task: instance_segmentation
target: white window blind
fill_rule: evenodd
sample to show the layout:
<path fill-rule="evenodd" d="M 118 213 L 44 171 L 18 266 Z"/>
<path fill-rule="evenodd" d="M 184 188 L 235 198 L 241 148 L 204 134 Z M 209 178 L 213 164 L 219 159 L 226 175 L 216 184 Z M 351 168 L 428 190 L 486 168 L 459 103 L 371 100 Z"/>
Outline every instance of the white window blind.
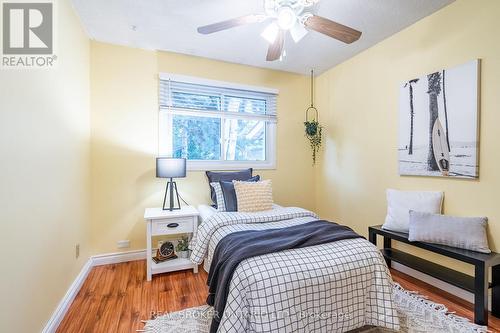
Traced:
<path fill-rule="evenodd" d="M 182 82 L 172 80 L 160 79 L 160 109 L 165 109 L 180 114 L 195 114 L 199 115 L 201 111 L 204 116 L 239 118 L 245 118 L 260 119 L 272 122 L 276 122 L 276 94 L 254 91 Z"/>
<path fill-rule="evenodd" d="M 159 84 L 160 131 L 159 140 L 159 153 L 163 156 L 183 157 L 188 159 L 188 168 L 192 170 L 223 169 L 232 169 L 240 167 L 275 168 L 275 141 L 277 117 L 276 110 L 277 90 L 262 88 L 167 74 L 161 74 Z"/>

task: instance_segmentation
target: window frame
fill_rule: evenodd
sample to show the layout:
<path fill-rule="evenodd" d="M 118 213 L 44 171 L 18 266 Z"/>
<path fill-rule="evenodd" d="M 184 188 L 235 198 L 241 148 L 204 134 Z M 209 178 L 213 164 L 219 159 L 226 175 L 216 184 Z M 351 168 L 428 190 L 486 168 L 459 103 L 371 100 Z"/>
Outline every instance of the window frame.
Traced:
<path fill-rule="evenodd" d="M 225 112 L 221 116 L 221 111 L 217 111 L 174 108 L 162 108 L 159 102 L 158 131 L 158 150 L 159 156 L 172 156 L 172 127 L 174 115 L 189 115 L 201 117 L 213 117 L 221 120 L 221 133 L 220 137 L 221 143 L 221 160 L 187 160 L 187 170 L 193 171 L 212 170 L 231 170 L 247 168 L 262 169 L 276 169 L 276 151 L 277 115 L 265 115 L 257 114 L 253 115 L 234 112 Z M 235 161 L 225 160 L 224 137 L 224 120 L 231 117 L 240 119 L 257 120 L 265 121 L 266 142 L 265 147 L 265 152 L 266 158 L 262 161 Z M 160 73 L 159 78 L 159 82 L 168 80 L 186 83 L 231 89 L 243 90 L 274 95 L 278 95 L 279 91 L 276 89 L 246 85 L 175 74 L 165 73 Z M 159 139 L 166 136 L 166 140 Z"/>

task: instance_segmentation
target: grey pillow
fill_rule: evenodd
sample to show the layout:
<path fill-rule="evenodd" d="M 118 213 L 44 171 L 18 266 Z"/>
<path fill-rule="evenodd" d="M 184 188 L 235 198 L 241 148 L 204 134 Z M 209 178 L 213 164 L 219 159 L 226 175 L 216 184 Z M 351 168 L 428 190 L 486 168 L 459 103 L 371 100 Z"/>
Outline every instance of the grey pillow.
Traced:
<path fill-rule="evenodd" d="M 249 180 L 252 176 L 253 168 L 248 169 L 239 171 L 231 172 L 222 172 L 206 171 L 206 175 L 208 179 L 209 184 L 214 182 L 227 181 L 239 180 L 244 181 Z M 210 185 L 211 197 L 214 207 L 218 208 L 217 207 L 216 193 Z"/>
<path fill-rule="evenodd" d="M 418 241 L 438 244 L 470 250 L 485 253 L 491 253 L 488 243 L 486 230 L 487 222 L 487 217 L 457 217 L 421 212 L 409 211 L 409 241 Z"/>

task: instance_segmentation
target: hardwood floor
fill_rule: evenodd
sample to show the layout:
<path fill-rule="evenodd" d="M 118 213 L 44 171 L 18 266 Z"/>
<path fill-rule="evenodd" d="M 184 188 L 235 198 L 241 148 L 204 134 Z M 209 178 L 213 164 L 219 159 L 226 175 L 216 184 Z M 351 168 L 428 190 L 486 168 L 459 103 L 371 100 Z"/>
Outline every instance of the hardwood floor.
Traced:
<path fill-rule="evenodd" d="M 206 280 L 208 275 L 200 268 L 198 275 L 188 271 L 176 272 L 154 276 L 152 282 L 147 282 L 145 274 L 146 266 L 145 260 L 119 264 L 100 266 L 93 268 L 58 329 L 58 333 L 71 333 L 75 332 L 90 333 L 134 332 L 143 328 L 142 320 L 150 318 L 152 313 L 170 312 L 204 304 L 207 293 Z M 432 301 L 443 304 L 459 315 L 470 319 L 473 315 L 472 305 L 455 296 L 442 291 L 402 273 L 392 270 L 394 280 L 402 285 L 405 289 L 416 291 L 429 297 Z M 490 324 L 489 329 L 493 332 L 500 332 L 500 319 L 490 316 Z"/>
<path fill-rule="evenodd" d="M 150 318 L 152 313 L 177 311 L 185 308 L 204 305 L 208 291 L 206 284 L 207 274 L 201 268 L 198 274 L 193 274 L 192 270 L 168 273 L 154 276 L 151 282 L 146 282 L 146 264 L 145 260 L 94 267 L 90 273 L 58 329 L 57 333 L 70 333 L 74 332 L 91 333 L 133 332 L 144 327 L 141 321 Z"/>

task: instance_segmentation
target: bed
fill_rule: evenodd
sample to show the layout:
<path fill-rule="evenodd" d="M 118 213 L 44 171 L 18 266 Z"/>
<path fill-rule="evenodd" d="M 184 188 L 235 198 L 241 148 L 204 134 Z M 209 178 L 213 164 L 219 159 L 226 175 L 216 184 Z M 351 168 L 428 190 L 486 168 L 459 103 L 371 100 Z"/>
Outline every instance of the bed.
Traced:
<path fill-rule="evenodd" d="M 225 307 L 217 332 L 345 332 L 369 325 L 378 326 L 396 330 L 399 329 L 399 322 L 392 296 L 392 280 L 384 260 L 379 251 L 364 238 L 340 240 L 330 243 L 262 255 L 246 259 L 239 264 L 232 277 Z M 225 236 L 247 230 L 260 230 L 284 228 L 313 222 L 319 220 L 315 214 L 302 208 L 274 206 L 272 210 L 258 213 L 216 212 L 213 208 L 200 207 L 201 223 L 190 244 L 192 251 L 191 260 L 197 264 L 204 264 L 204 269 L 208 272 L 217 245 Z"/>

